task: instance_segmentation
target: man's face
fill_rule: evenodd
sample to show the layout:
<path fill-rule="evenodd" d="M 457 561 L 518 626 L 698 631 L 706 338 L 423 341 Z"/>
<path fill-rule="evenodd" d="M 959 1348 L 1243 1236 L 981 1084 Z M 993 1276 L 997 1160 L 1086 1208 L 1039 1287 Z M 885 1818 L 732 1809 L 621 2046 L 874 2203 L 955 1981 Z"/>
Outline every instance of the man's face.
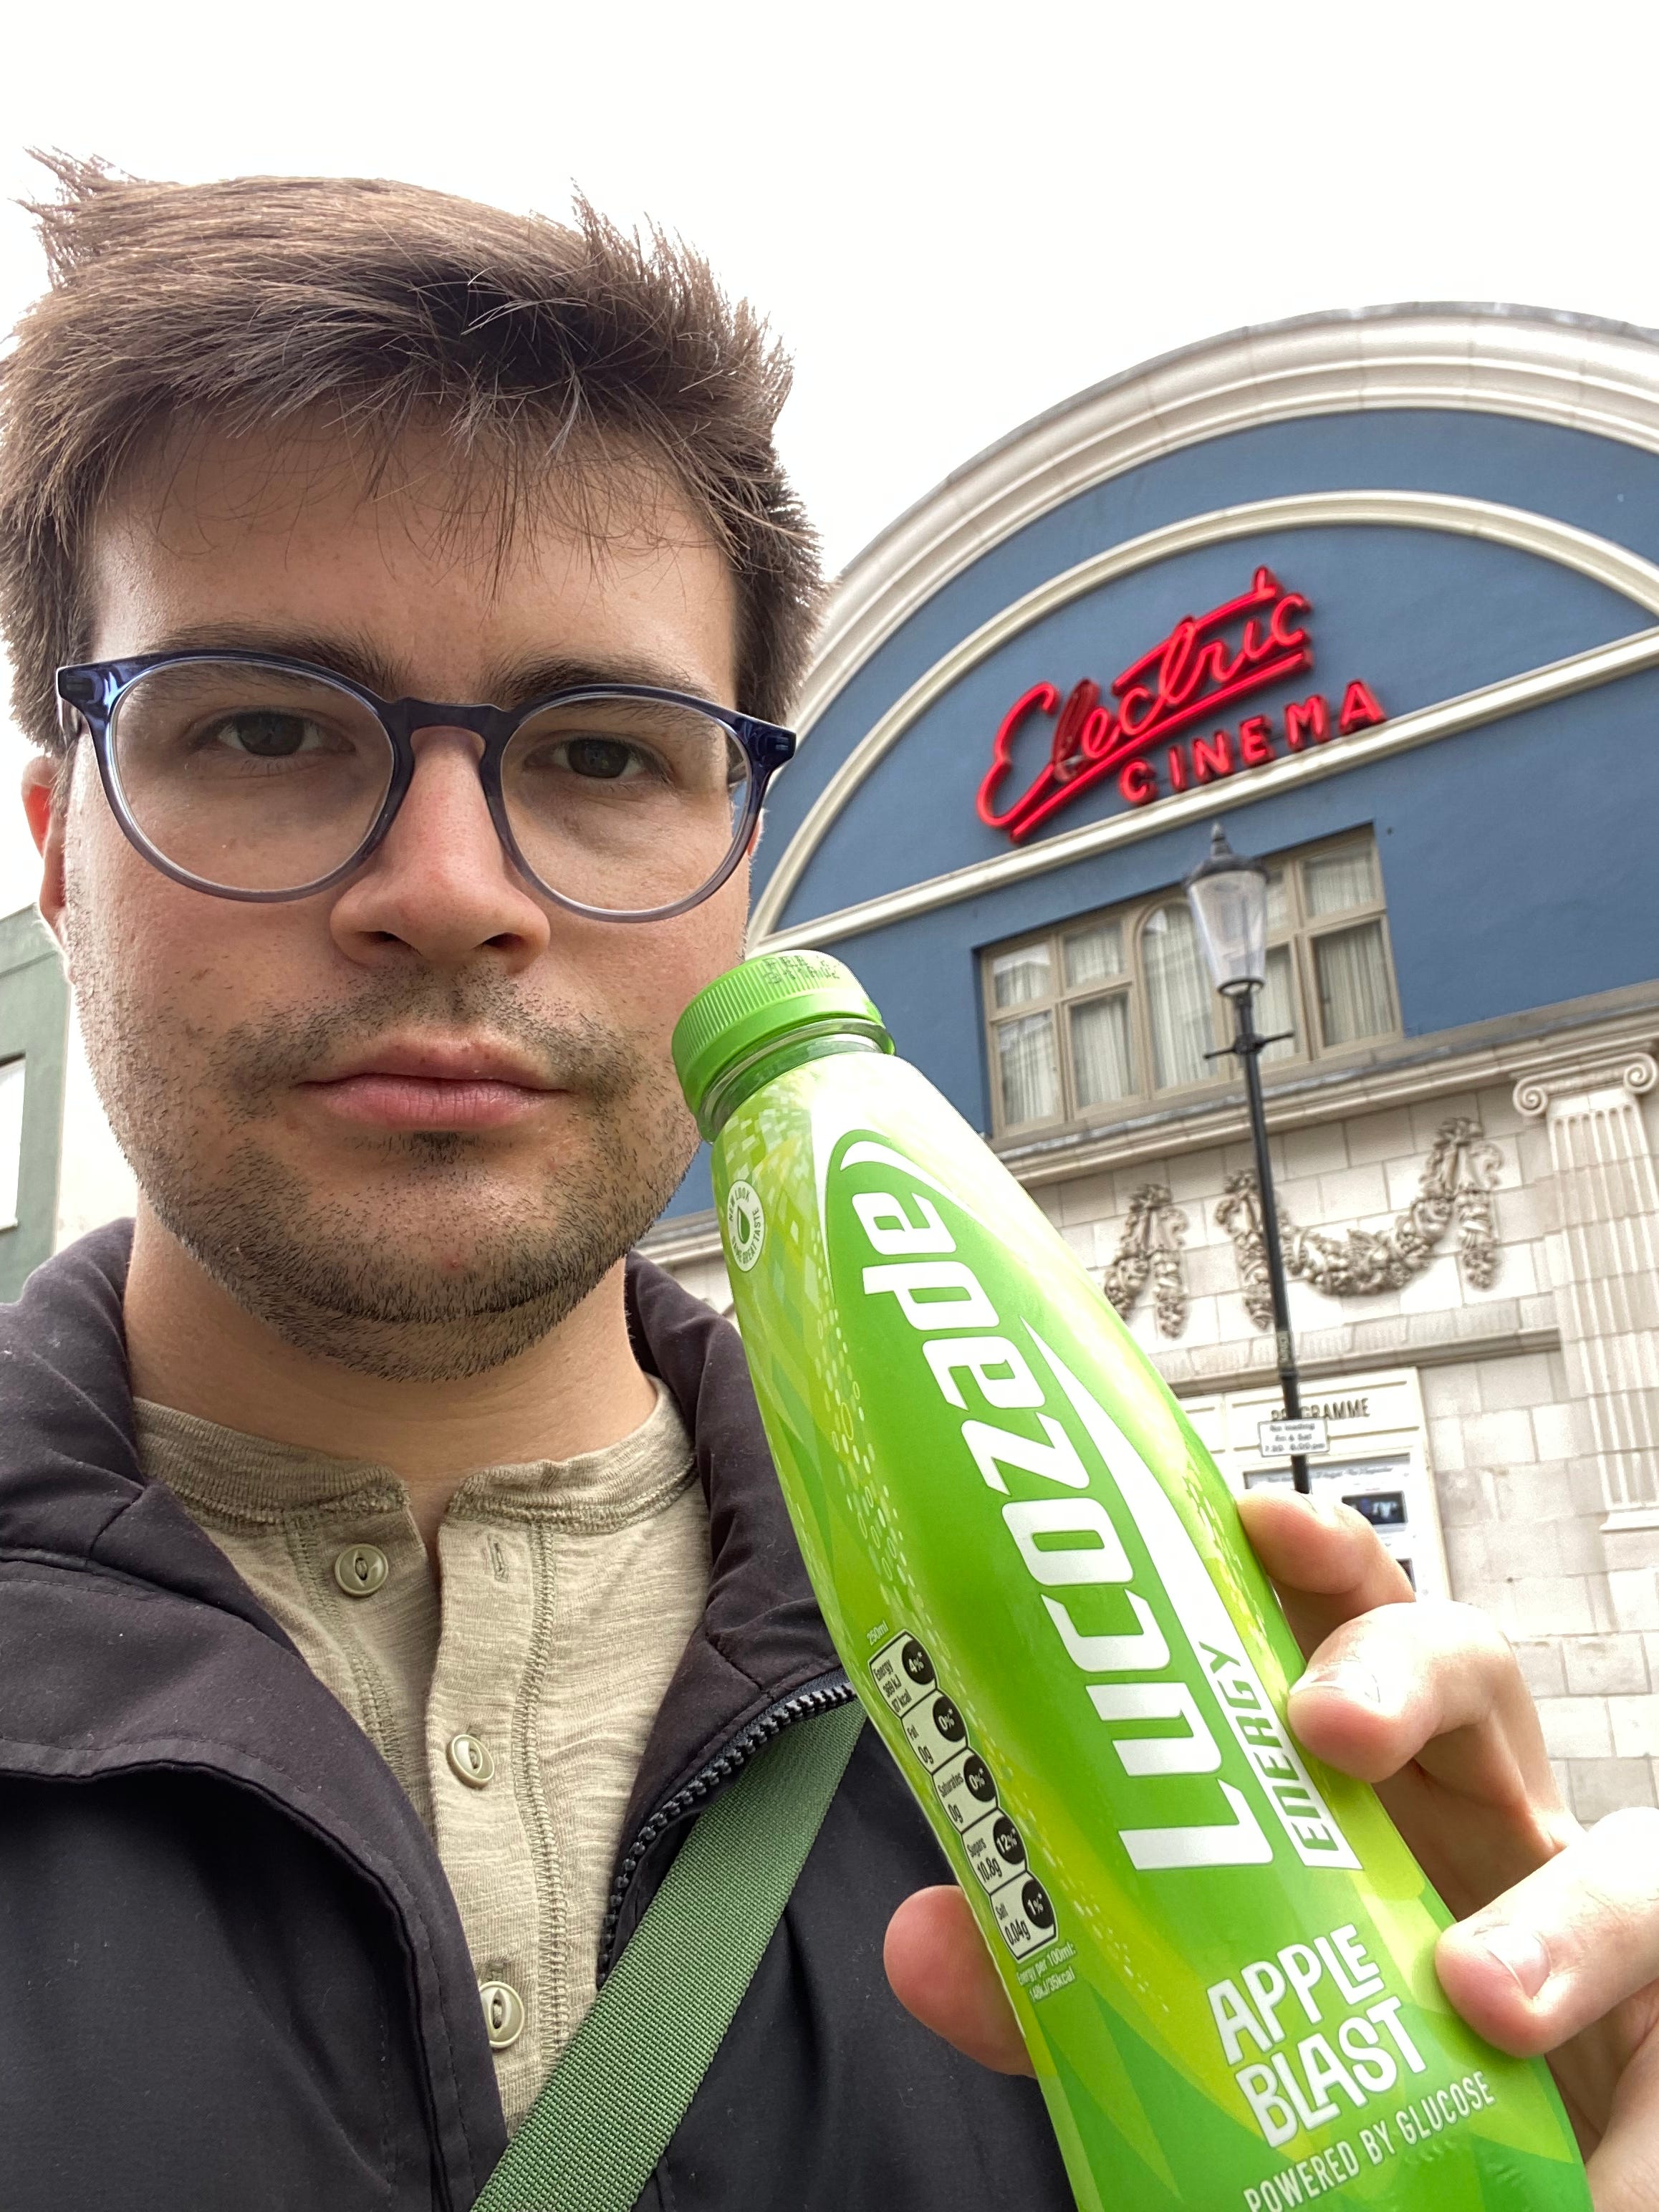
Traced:
<path fill-rule="evenodd" d="M 282 904 L 241 904 L 178 886 L 139 857 L 113 821 L 84 744 L 65 811 L 63 933 L 98 1086 L 149 1204 L 166 1227 L 243 1304 L 303 1347 L 372 1373 L 433 1379 L 487 1369 L 532 1343 L 589 1293 L 671 1196 L 696 1143 L 668 1057 L 671 1027 L 692 993 L 740 956 L 747 871 L 687 915 L 644 925 L 591 922 L 566 914 L 517 874 L 498 844 L 477 774 L 477 739 L 440 728 L 417 736 L 415 780 L 385 843 L 343 888 Z M 106 513 L 90 562 L 94 659 L 198 645 L 240 645 L 365 671 L 383 696 L 514 705 L 550 660 L 734 702 L 735 594 L 726 562 L 660 483 L 588 486 L 583 531 L 551 494 L 501 559 L 492 532 L 446 528 L 442 448 L 411 441 L 391 489 L 368 495 L 348 450 L 322 437 L 300 450 L 205 438 L 146 471 Z"/>

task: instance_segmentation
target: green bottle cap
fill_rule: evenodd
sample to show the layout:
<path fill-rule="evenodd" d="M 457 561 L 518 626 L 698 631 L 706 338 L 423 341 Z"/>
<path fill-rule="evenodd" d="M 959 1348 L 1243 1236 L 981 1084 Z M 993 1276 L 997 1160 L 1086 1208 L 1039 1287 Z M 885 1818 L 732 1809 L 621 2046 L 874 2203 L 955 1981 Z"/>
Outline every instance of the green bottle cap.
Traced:
<path fill-rule="evenodd" d="M 715 979 L 690 1001 L 676 1026 L 671 1044 L 674 1063 L 688 1104 L 701 1122 L 703 1105 L 714 1085 L 733 1067 L 751 1060 L 775 1039 L 804 1030 L 847 1030 L 874 1038 L 886 1051 L 893 1049 L 878 1011 L 848 968 L 827 954 L 803 951 L 759 955 Z"/>

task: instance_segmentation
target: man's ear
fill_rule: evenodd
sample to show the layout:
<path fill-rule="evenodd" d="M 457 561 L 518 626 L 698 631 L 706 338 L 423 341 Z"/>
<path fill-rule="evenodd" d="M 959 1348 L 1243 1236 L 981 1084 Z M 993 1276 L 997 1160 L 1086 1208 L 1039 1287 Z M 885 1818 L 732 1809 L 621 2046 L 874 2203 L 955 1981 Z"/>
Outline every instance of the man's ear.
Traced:
<path fill-rule="evenodd" d="M 42 858 L 43 870 L 39 900 L 40 913 L 53 933 L 61 939 L 61 921 L 65 902 L 64 854 L 65 818 L 70 784 L 70 764 L 44 754 L 36 754 L 26 766 L 22 779 L 22 802 L 33 836 Z"/>

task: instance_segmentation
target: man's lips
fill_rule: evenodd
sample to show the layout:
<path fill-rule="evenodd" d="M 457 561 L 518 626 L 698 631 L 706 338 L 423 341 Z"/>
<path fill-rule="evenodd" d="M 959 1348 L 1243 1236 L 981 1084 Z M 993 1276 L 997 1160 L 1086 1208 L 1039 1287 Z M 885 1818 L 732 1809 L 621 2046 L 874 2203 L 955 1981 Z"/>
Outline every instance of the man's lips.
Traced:
<path fill-rule="evenodd" d="M 460 1132 L 500 1127 L 525 1117 L 556 1094 L 556 1088 L 522 1058 L 501 1048 L 455 1042 L 379 1047 L 333 1075 L 301 1083 L 301 1090 L 337 1119 L 391 1129 Z"/>

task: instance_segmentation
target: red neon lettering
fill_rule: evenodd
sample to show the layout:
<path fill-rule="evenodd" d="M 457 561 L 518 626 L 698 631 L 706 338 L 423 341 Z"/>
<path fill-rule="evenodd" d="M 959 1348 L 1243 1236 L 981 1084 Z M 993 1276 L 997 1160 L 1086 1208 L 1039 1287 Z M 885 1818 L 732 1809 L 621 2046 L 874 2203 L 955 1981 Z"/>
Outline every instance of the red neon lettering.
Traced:
<path fill-rule="evenodd" d="M 1151 714 L 1155 711 L 1157 704 L 1155 696 L 1142 687 L 1133 687 L 1121 695 L 1119 714 L 1119 721 L 1123 731 L 1132 736 L 1139 735 L 1145 728 Z M 1132 711 L 1134 702 L 1142 702 L 1148 711 L 1145 714 L 1139 714 L 1138 708 Z"/>
<path fill-rule="evenodd" d="M 1224 729 L 1216 731 L 1212 742 L 1196 737 L 1192 741 L 1193 775 L 1196 782 L 1205 782 L 1231 775 L 1233 766 L 1230 733 Z"/>
<path fill-rule="evenodd" d="M 994 805 L 1019 724 L 1034 709 L 1053 714 L 1059 696 L 1053 685 L 1036 685 L 1012 708 L 998 732 L 992 763 L 977 796 L 980 818 L 1020 842 L 1092 784 L 1194 722 L 1209 719 L 1236 700 L 1312 665 L 1312 649 L 1297 618 L 1311 611 L 1304 595 L 1285 591 L 1269 568 L 1260 566 L 1248 592 L 1200 617 L 1185 616 L 1160 642 L 1120 672 L 1111 685 L 1116 713 L 1102 703 L 1098 687 L 1085 680 L 1070 693 L 1054 735 L 1050 757 L 1019 798 L 999 813 Z M 1232 772 L 1231 740 L 1201 742 L 1207 773 L 1193 769 L 1203 779 Z M 1187 757 L 1170 747 L 1170 779 L 1174 789 L 1187 787 Z M 1242 739 L 1247 762 L 1259 757 L 1250 748 L 1266 740 Z M 1237 624 L 1237 647 L 1221 634 Z"/>
<path fill-rule="evenodd" d="M 1328 702 L 1322 695 L 1313 695 L 1304 702 L 1290 703 L 1285 709 L 1285 737 L 1287 744 L 1292 750 L 1304 749 L 1310 735 L 1315 742 L 1325 742 L 1330 733 Z"/>
<path fill-rule="evenodd" d="M 1177 624 L 1158 652 L 1158 696 L 1183 704 L 1206 679 L 1206 665 L 1202 655 L 1194 656 L 1191 649 L 1198 634 L 1197 623 L 1189 616 Z"/>
<path fill-rule="evenodd" d="M 1068 695 L 1056 726 L 1052 746 L 1050 768 L 1056 784 L 1068 783 L 1085 765 L 1081 741 L 1082 731 L 1096 708 L 1100 696 L 1098 684 L 1084 678 Z"/>
<path fill-rule="evenodd" d="M 1103 707 L 1097 705 L 1090 712 L 1079 734 L 1078 747 L 1086 761 L 1098 760 L 1109 750 L 1115 734 L 1116 726 L 1110 714 Z"/>
<path fill-rule="evenodd" d="M 1246 718 L 1240 722 L 1238 731 L 1241 765 L 1256 765 L 1270 763 L 1275 757 L 1271 741 L 1271 723 L 1267 716 L 1257 715 Z"/>
<path fill-rule="evenodd" d="M 1134 759 L 1127 763 L 1121 770 L 1118 780 L 1120 792 L 1127 803 L 1133 805 L 1146 805 L 1158 797 L 1158 785 L 1155 773 L 1145 759 Z"/>
<path fill-rule="evenodd" d="M 1019 697 L 1007 712 L 995 735 L 992 763 L 976 795 L 976 810 L 980 819 L 991 830 L 1011 829 L 1030 794 L 1025 793 L 1001 816 L 994 812 L 994 794 L 1012 763 L 1012 744 L 1017 730 L 1028 714 L 1034 710 L 1053 714 L 1059 703 L 1059 693 L 1054 686 L 1045 682 L 1035 684 Z"/>
<path fill-rule="evenodd" d="M 1310 602 L 1301 594 L 1291 592 L 1284 595 L 1275 608 L 1269 625 L 1268 643 L 1276 649 L 1287 652 L 1307 646 L 1308 641 L 1306 632 L 1301 629 L 1288 629 L 1284 626 L 1287 618 L 1292 612 L 1304 614 L 1311 613 Z"/>
<path fill-rule="evenodd" d="M 1348 684 L 1339 720 L 1339 731 L 1345 736 L 1362 728 L 1376 726 L 1386 720 L 1386 715 L 1374 695 L 1362 681 L 1355 680 Z"/>

